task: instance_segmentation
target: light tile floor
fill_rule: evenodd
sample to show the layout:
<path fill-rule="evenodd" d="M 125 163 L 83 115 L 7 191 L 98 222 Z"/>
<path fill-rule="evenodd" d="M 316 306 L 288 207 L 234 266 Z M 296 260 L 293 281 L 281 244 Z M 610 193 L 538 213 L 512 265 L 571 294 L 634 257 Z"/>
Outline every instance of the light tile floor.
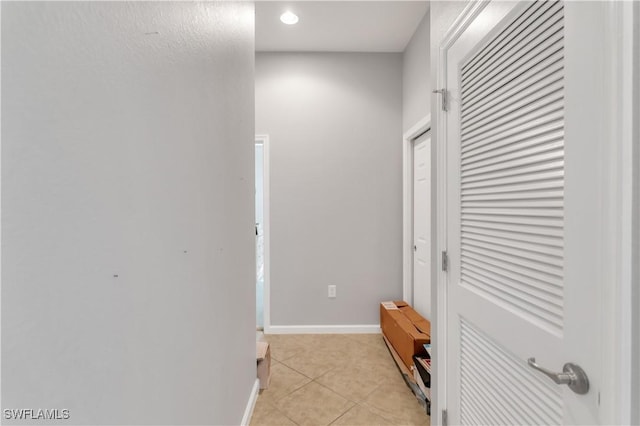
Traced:
<path fill-rule="evenodd" d="M 251 422 L 251 426 L 274 425 L 363 425 L 367 426 L 382 425 L 430 425 L 430 419 L 402 378 L 380 334 L 361 334 L 357 335 L 264 335 L 271 345 L 272 363 L 272 377 L 270 387 L 260 393 Z"/>

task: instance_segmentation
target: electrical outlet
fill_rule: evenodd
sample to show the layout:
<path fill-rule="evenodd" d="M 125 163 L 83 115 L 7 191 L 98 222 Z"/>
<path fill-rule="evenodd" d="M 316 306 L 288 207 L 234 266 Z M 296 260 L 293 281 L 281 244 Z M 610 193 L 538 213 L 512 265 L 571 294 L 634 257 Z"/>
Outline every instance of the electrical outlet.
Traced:
<path fill-rule="evenodd" d="M 329 285 L 328 288 L 328 297 L 331 298 L 336 298 L 336 285 Z"/>

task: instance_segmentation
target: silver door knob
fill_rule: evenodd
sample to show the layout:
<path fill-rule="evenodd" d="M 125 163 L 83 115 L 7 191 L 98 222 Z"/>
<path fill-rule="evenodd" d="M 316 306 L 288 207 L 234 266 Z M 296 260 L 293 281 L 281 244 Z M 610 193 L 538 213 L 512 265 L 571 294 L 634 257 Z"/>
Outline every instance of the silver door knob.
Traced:
<path fill-rule="evenodd" d="M 566 363 L 563 367 L 563 373 L 556 373 L 546 369 L 536 364 L 534 357 L 528 359 L 528 365 L 544 374 L 556 383 L 559 384 L 567 384 L 571 390 L 578 394 L 586 394 L 589 390 L 589 383 L 587 375 L 582 368 L 575 364 L 571 363 Z"/>

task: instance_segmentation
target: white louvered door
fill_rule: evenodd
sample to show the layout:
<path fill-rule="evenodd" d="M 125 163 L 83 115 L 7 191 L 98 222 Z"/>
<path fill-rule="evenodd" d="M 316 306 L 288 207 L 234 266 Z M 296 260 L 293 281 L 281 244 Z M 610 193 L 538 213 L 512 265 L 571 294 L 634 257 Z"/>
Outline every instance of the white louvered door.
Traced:
<path fill-rule="evenodd" d="M 597 284 L 571 278 L 589 257 L 574 250 L 573 235 L 594 232 L 586 223 L 567 232 L 566 222 L 580 223 L 580 212 L 568 189 L 570 179 L 576 189 L 586 170 L 568 167 L 569 160 L 580 161 L 581 142 L 566 138 L 565 8 L 563 2 L 492 2 L 478 8 L 479 12 L 446 53 L 446 83 L 450 98 L 446 115 L 448 251 L 450 259 L 448 309 L 448 368 L 447 373 L 449 416 L 451 424 L 580 424 L 597 422 L 598 335 L 597 330 Z M 588 395 L 576 395 L 566 386 L 558 385 L 526 364 L 531 356 L 542 366 L 560 373 L 565 362 L 575 362 L 585 369 L 593 383 Z M 593 328 L 592 338 L 587 340 L 575 324 Z M 580 305 L 567 296 L 584 293 Z"/>

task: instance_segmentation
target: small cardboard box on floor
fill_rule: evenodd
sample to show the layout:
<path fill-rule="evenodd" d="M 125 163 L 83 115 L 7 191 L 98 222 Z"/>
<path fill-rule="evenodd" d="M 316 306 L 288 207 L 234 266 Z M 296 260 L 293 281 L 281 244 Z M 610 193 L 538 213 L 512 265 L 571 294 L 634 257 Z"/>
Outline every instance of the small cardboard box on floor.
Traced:
<path fill-rule="evenodd" d="M 256 346 L 257 364 L 257 377 L 259 380 L 261 390 L 269 387 L 271 377 L 271 373 L 270 366 L 271 362 L 270 345 L 266 342 L 258 341 Z"/>
<path fill-rule="evenodd" d="M 430 322 L 421 316 L 404 301 L 396 301 L 394 302 L 382 302 L 380 306 L 380 323 L 383 334 L 395 350 L 409 371 L 412 370 L 414 355 L 426 353 L 423 345 L 430 342 Z"/>

